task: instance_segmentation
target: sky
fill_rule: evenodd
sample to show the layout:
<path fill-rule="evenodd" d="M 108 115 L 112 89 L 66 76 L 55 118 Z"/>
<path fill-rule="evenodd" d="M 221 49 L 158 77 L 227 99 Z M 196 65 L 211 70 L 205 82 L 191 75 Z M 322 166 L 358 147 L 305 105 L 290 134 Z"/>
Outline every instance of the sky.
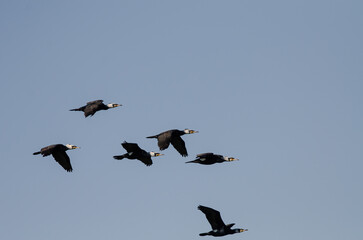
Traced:
<path fill-rule="evenodd" d="M 157 240 L 164 239 L 183 240 L 202 239 L 198 234 L 211 229 L 205 217 L 196 207 L 202 205 L 219 210 L 225 223 L 236 223 L 235 227 L 248 228 L 247 232 L 226 236 L 222 239 L 274 240 L 363 239 L 362 143 L 363 31 L 362 2 L 353 0 L 275 1 L 78 1 L 2 0 L 0 4 L 0 97 L 2 104 L 0 122 L 1 129 L 0 142 L 1 157 L 0 180 L 0 238 L 10 240 L 80 240 L 113 239 Z M 198 134 L 184 135 L 189 157 L 182 157 L 171 147 L 161 152 L 166 155 L 155 158 L 153 166 L 147 167 L 138 161 L 127 160 L 115 161 L 112 156 L 126 153 L 120 144 L 124 141 L 133 142 L 148 151 L 159 151 L 156 140 L 145 138 L 168 129 L 198 129 Z M 69 174 L 50 157 L 33 156 L 41 147 L 57 143 L 78 145 L 80 149 L 68 151 L 74 171 Z M 68 111 L 96 99 L 122 104 L 122 107 L 96 113 L 93 117 L 85 118 L 82 113 Z M 207 166 L 184 163 L 195 159 L 195 154 L 209 152 L 236 157 L 238 161 Z"/>

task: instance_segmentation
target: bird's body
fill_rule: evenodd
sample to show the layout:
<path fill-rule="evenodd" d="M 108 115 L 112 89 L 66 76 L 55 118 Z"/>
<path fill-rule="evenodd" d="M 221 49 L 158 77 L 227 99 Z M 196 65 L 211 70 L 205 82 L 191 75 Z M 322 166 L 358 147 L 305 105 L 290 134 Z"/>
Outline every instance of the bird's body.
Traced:
<path fill-rule="evenodd" d="M 103 102 L 103 100 L 96 100 L 94 101 L 88 102 L 85 106 L 79 107 L 81 108 L 72 109 L 69 111 L 83 111 L 85 116 L 85 117 L 92 116 L 98 111 L 103 110 L 108 110 L 108 109 L 117 107 L 123 105 L 112 103 L 105 105 Z"/>
<path fill-rule="evenodd" d="M 205 165 L 213 165 L 211 164 L 226 162 L 238 160 L 238 159 L 232 157 L 224 156 L 212 153 L 203 153 L 197 155 L 197 159 L 194 159 L 196 160 L 185 162 L 188 163 L 197 163 Z"/>
<path fill-rule="evenodd" d="M 67 150 L 78 148 L 76 146 L 68 144 L 65 145 L 61 144 L 54 144 L 43 148 L 39 151 L 38 152 L 34 152 L 33 155 L 43 154 L 42 155 L 43 157 L 47 156 L 52 155 L 54 158 L 66 171 L 71 172 L 73 170 L 71 165 L 69 156 L 66 153 Z"/>
<path fill-rule="evenodd" d="M 153 163 L 151 157 L 164 155 L 162 154 L 161 154 L 153 152 L 147 152 L 139 147 L 136 143 L 130 143 L 124 142 L 121 144 L 123 147 L 127 152 L 126 154 L 115 156 L 112 158 L 119 160 L 121 160 L 125 158 L 131 159 L 135 159 L 139 160 L 145 164 L 147 166 L 151 166 Z"/>
<path fill-rule="evenodd" d="M 197 133 L 199 131 L 197 131 L 186 129 L 182 131 L 177 129 L 173 129 L 161 133 L 156 135 L 147 137 L 148 138 L 157 138 L 158 142 L 158 145 L 160 150 L 164 150 L 168 148 L 170 144 L 171 143 L 178 152 L 184 157 L 188 156 L 187 150 L 185 144 L 185 143 L 181 137 L 182 135 L 187 134 Z"/>
<path fill-rule="evenodd" d="M 225 225 L 221 217 L 220 212 L 211 208 L 199 205 L 198 208 L 201 211 L 206 215 L 206 217 L 212 228 L 212 231 L 210 231 L 205 233 L 201 233 L 198 235 L 202 236 L 206 236 L 209 235 L 217 237 L 223 236 L 236 233 L 247 231 L 249 229 L 231 229 L 231 227 L 235 225 L 234 223 Z"/>

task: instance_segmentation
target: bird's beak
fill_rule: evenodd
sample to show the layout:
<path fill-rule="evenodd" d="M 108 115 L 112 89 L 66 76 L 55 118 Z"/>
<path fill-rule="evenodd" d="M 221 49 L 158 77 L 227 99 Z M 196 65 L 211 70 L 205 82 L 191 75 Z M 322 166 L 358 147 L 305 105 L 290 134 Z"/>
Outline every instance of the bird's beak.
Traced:
<path fill-rule="evenodd" d="M 163 156 L 164 154 L 157 153 L 156 156 Z"/>
<path fill-rule="evenodd" d="M 192 130 L 189 132 L 194 133 L 198 133 L 199 131 Z"/>
<path fill-rule="evenodd" d="M 248 231 L 248 229 L 240 229 L 240 232 Z"/>
<path fill-rule="evenodd" d="M 75 146 L 73 146 L 72 149 L 76 149 L 81 147 Z"/>

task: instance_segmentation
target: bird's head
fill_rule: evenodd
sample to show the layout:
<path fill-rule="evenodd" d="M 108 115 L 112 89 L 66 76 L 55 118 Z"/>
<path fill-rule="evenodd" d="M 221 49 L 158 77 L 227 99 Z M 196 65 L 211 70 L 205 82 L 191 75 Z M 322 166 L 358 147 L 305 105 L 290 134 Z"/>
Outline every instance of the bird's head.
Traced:
<path fill-rule="evenodd" d="M 198 131 L 187 129 L 185 129 L 184 132 L 185 134 L 189 134 L 198 133 Z"/>
<path fill-rule="evenodd" d="M 121 104 L 111 103 L 106 105 L 108 106 L 106 107 L 113 108 L 117 107 L 122 106 Z"/>
<path fill-rule="evenodd" d="M 224 159 L 224 160 L 229 161 L 235 161 L 239 160 L 239 159 L 232 157 L 225 156 Z"/>
<path fill-rule="evenodd" d="M 74 149 L 79 148 L 81 147 L 74 146 L 76 145 L 66 144 L 66 147 L 71 150 Z"/>
<path fill-rule="evenodd" d="M 235 233 L 240 233 L 246 231 L 248 231 L 248 229 L 242 229 L 236 228 L 238 229 L 233 229 L 231 230 Z"/>
<path fill-rule="evenodd" d="M 155 157 L 164 155 L 165 154 L 161 154 L 156 152 L 149 152 L 149 153 L 151 157 Z"/>

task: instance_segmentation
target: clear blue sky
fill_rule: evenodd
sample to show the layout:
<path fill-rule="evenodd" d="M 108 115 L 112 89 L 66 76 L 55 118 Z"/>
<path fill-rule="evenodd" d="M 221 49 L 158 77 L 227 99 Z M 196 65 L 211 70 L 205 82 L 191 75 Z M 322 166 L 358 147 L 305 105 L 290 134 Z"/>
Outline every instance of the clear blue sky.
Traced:
<path fill-rule="evenodd" d="M 218 209 L 226 223 L 236 223 L 237 227 L 249 228 L 248 232 L 227 236 L 223 239 L 274 240 L 321 240 L 362 239 L 363 211 L 362 93 L 363 87 L 363 3 L 359 1 L 77 1 L 16 1 L 4 0 L 0 2 L 1 129 L 0 142 L 1 156 L 0 181 L 0 238 L 8 240 L 74 240 L 125 239 L 150 240 L 171 239 L 175 240 L 202 239 L 197 234 L 211 230 L 207 220 L 197 208 L 199 204 Z M 156 140 L 144 138 L 172 128 L 200 130 L 198 134 L 184 136 L 190 157 L 182 158 L 172 147 L 162 152 L 166 155 L 155 159 L 151 168 L 130 160 L 116 161 L 111 157 L 125 152 L 120 143 L 125 140 L 138 143 L 143 149 L 158 151 Z M 74 144 L 82 148 L 69 151 L 74 171 L 68 174 L 50 157 L 32 156 L 33 152 L 53 143 Z M 81 113 L 67 111 L 97 99 L 124 104 L 122 107 L 97 113 L 94 117 L 85 119 Z M 238 157 L 241 161 L 209 166 L 187 164 L 197 153 L 210 152 Z"/>

